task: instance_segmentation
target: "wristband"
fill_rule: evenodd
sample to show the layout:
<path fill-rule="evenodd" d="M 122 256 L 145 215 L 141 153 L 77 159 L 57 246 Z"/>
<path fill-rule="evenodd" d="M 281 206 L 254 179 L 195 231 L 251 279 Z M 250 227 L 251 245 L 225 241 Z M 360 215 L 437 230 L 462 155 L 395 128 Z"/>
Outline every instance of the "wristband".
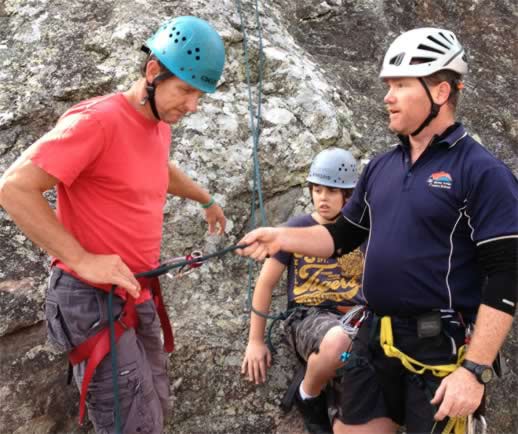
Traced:
<path fill-rule="evenodd" d="M 206 209 L 212 206 L 215 202 L 214 196 L 213 198 L 212 195 L 209 201 L 210 202 L 204 203 L 206 204 L 201 204 L 201 207 L 204 209 Z"/>

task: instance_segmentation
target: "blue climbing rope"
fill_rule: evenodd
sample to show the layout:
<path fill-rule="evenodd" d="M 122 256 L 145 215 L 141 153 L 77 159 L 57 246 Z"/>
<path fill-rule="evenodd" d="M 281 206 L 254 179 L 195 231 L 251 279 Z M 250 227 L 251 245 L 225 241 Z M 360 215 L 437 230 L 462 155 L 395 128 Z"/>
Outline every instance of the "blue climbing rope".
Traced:
<path fill-rule="evenodd" d="M 122 432 L 121 424 L 120 405 L 118 381 L 118 368 L 116 344 L 115 333 L 115 325 L 113 311 L 113 298 L 116 285 L 113 285 L 109 293 L 108 300 L 108 316 L 109 324 L 110 346 L 112 377 L 114 400 L 114 407 L 115 429 L 116 434 L 121 434 Z"/>
<path fill-rule="evenodd" d="M 261 132 L 261 112 L 263 81 L 264 59 L 262 32 L 262 28 L 259 15 L 259 9 L 258 0 L 256 0 L 254 9 L 255 15 L 255 21 L 258 35 L 259 53 L 258 81 L 257 90 L 257 109 L 255 112 L 253 104 L 249 54 L 248 45 L 248 38 L 240 0 L 236 0 L 236 5 L 240 18 L 241 29 L 243 36 L 243 48 L 245 63 L 246 78 L 248 93 L 248 105 L 253 145 L 253 189 L 251 199 L 251 224 L 252 228 L 257 228 L 256 215 L 256 208 L 259 207 L 261 219 L 260 226 L 267 226 L 267 220 L 264 206 L 259 158 L 259 140 Z M 272 330 L 274 326 L 278 321 L 285 320 L 288 316 L 295 308 L 286 311 L 276 315 L 269 315 L 259 311 L 254 308 L 252 303 L 253 287 L 253 276 L 257 269 L 257 264 L 252 259 L 248 259 L 247 305 L 247 309 L 264 318 L 271 320 L 268 330 L 267 337 L 267 345 L 272 353 L 276 352 L 271 340 Z"/>

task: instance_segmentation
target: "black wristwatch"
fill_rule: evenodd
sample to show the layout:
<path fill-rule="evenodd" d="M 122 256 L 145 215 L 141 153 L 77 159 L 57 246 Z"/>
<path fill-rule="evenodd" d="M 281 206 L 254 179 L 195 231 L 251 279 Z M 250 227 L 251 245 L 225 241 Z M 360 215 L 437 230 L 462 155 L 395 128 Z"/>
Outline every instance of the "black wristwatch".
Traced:
<path fill-rule="evenodd" d="M 484 385 L 488 383 L 492 380 L 493 376 L 493 370 L 491 366 L 479 364 L 473 362 L 468 360 L 464 360 L 461 366 L 469 371 L 474 374 L 479 383 Z"/>

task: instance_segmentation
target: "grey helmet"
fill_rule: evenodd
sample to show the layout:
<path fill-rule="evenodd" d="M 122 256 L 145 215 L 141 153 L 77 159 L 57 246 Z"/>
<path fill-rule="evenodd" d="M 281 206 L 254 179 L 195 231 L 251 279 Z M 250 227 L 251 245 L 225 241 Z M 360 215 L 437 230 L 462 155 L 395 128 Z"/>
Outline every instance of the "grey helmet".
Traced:
<path fill-rule="evenodd" d="M 307 180 L 308 182 L 334 188 L 347 189 L 355 188 L 358 178 L 357 162 L 351 152 L 338 148 L 329 148 L 319 153 L 312 162 Z"/>

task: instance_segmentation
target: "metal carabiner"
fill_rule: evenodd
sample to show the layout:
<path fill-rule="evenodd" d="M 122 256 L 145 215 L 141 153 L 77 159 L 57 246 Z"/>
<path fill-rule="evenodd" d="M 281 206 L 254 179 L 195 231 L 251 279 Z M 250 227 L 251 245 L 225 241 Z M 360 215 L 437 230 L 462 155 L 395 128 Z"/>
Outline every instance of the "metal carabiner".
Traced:
<path fill-rule="evenodd" d="M 176 273 L 171 273 L 173 272 L 166 273 L 166 276 L 174 280 L 175 279 L 182 277 L 192 272 L 196 268 L 202 265 L 202 262 L 195 262 L 181 266 Z M 165 261 L 164 264 L 172 264 L 181 262 L 186 261 L 190 261 L 198 259 L 203 257 L 202 251 L 198 250 L 194 250 L 189 254 L 185 256 L 171 258 Z M 186 270 L 185 270 L 187 266 L 189 268 Z"/>
<path fill-rule="evenodd" d="M 487 422 L 484 416 L 480 414 L 475 415 L 469 415 L 468 417 L 466 434 L 487 434 Z"/>

